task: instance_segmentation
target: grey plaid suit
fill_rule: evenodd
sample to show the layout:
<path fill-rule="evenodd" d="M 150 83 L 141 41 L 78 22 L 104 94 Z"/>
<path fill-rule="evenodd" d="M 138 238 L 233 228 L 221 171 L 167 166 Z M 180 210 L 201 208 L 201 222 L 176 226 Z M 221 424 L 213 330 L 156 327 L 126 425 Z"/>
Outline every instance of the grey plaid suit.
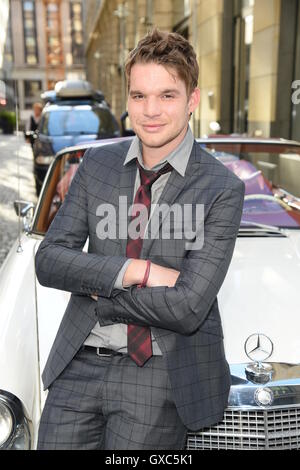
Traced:
<path fill-rule="evenodd" d="M 74 178 L 64 202 L 49 229 L 36 255 L 36 271 L 39 282 L 43 285 L 72 292 L 71 297 L 49 356 L 43 375 L 44 389 L 48 388 L 60 375 L 78 351 L 97 321 L 103 326 L 116 323 L 131 323 L 150 326 L 162 352 L 168 373 L 173 397 L 180 418 L 188 429 L 195 430 L 214 424 L 222 419 L 230 388 L 230 374 L 223 347 L 223 335 L 217 300 L 217 294 L 224 280 L 232 255 L 239 227 L 243 204 L 244 183 L 213 157 L 208 154 L 195 141 L 184 178 L 174 170 L 167 182 L 160 199 L 160 203 L 171 204 L 203 204 L 205 219 L 203 249 L 187 251 L 185 239 L 164 240 L 160 238 L 144 240 L 141 257 L 166 267 L 171 267 L 181 272 L 174 288 L 160 287 L 140 289 L 133 285 L 128 291 L 113 290 L 114 282 L 125 261 L 126 239 L 111 239 L 101 240 L 97 237 L 96 228 L 99 219 L 96 215 L 97 206 L 104 203 L 114 204 L 118 216 L 119 196 L 126 196 L 129 206 L 132 200 L 136 170 L 135 162 L 122 166 L 130 143 L 122 142 L 104 147 L 88 149 Z M 89 235 L 88 253 L 83 253 L 82 249 Z M 90 297 L 92 293 L 99 296 L 97 303 Z M 117 235 L 119 229 L 117 216 Z"/>

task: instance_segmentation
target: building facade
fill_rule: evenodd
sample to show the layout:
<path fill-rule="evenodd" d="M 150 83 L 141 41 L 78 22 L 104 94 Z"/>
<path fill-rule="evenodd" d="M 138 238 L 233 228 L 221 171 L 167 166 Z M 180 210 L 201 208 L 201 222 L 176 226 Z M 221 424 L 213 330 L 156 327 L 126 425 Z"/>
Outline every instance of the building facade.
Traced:
<path fill-rule="evenodd" d="M 0 70 L 0 80 L 6 83 L 7 90 L 13 89 L 18 98 L 21 121 L 25 121 L 30 113 L 33 102 L 40 100 L 40 95 L 42 91 L 53 88 L 55 83 L 59 80 L 77 78 L 85 78 L 85 68 L 82 15 L 82 0 L 9 0 L 9 15 L 6 23 L 5 40 L 5 46 L 3 50 L 3 61 Z"/>
<path fill-rule="evenodd" d="M 97 1 L 85 0 L 85 49 L 88 79 L 104 92 L 118 118 L 126 108 L 126 86 L 123 70 L 125 57 L 143 35 L 154 26 L 167 31 L 176 31 L 188 38 L 195 48 L 200 66 L 199 85 L 201 92 L 201 102 L 199 108 L 194 114 L 191 123 L 196 136 L 212 134 L 218 129 L 220 133 L 244 133 L 260 136 L 278 136 L 300 140 L 300 105 L 292 102 L 292 85 L 296 80 L 300 80 L 300 0 L 108 0 Z"/>
<path fill-rule="evenodd" d="M 0 9 L 1 13 L 0 18 L 0 112 L 2 107 L 6 107 L 10 109 L 14 107 L 13 100 L 13 89 L 7 85 L 5 81 L 7 69 L 9 69 L 8 52 L 10 48 L 10 44 L 8 41 L 7 34 L 9 27 L 9 0 L 0 0 Z"/>

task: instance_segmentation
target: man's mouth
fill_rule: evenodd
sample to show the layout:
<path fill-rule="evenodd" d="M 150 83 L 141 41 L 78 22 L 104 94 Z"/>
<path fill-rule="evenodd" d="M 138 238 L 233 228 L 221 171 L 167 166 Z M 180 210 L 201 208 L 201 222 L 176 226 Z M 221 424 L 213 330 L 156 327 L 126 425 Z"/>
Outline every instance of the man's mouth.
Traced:
<path fill-rule="evenodd" d="M 150 124 L 144 123 L 146 124 L 142 124 L 142 126 L 146 131 L 153 132 L 161 129 L 165 124 L 152 123 Z"/>

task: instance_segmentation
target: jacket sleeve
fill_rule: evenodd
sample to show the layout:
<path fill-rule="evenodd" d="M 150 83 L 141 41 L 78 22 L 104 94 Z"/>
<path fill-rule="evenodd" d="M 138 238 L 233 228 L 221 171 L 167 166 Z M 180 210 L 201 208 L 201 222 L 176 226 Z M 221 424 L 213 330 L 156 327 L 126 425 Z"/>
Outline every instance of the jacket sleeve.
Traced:
<path fill-rule="evenodd" d="M 217 197 L 209 211 L 204 224 L 204 242 L 202 248 L 188 251 L 182 263 L 180 274 L 174 287 L 156 287 L 140 289 L 135 286 L 130 288 L 128 292 L 113 291 L 111 298 L 107 299 L 100 297 L 97 302 L 97 313 L 100 325 L 103 326 L 114 323 L 131 323 L 162 328 L 186 335 L 191 334 L 200 327 L 205 320 L 223 282 L 231 260 L 240 224 L 243 205 L 245 186 L 241 180 L 235 180 L 234 187 L 225 190 Z"/>
<path fill-rule="evenodd" d="M 116 279 L 127 258 L 120 256 L 103 256 L 91 253 L 86 253 L 82 251 L 88 236 L 88 215 L 86 173 L 89 154 L 93 149 L 88 149 L 74 177 L 64 201 L 50 226 L 44 239 L 40 245 L 35 258 L 36 275 L 40 283 L 44 286 L 71 292 L 71 293 L 87 295 L 92 293 L 106 297 L 110 297 Z"/>

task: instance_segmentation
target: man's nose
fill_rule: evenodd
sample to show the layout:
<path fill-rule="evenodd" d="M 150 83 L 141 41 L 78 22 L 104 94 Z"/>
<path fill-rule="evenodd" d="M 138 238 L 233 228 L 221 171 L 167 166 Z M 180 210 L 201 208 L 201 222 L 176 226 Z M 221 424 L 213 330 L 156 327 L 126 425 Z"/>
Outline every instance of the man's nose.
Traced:
<path fill-rule="evenodd" d="M 161 114 L 161 110 L 159 102 L 155 97 L 149 97 L 145 100 L 144 105 L 144 115 L 148 117 L 152 117 L 157 116 Z"/>

